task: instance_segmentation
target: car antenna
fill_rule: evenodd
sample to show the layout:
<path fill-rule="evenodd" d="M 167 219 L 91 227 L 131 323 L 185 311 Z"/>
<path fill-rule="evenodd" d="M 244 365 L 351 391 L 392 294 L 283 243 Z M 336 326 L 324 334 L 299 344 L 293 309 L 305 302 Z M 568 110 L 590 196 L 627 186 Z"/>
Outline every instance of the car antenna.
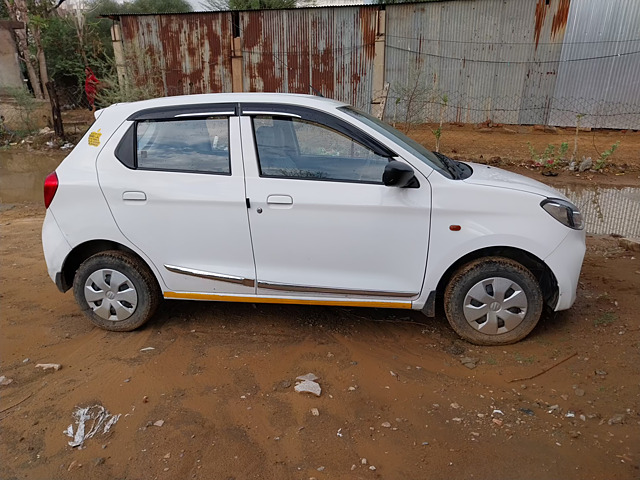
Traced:
<path fill-rule="evenodd" d="M 311 85 L 309 85 L 310 88 L 316 96 L 323 97 L 324 99 L 324 95 L 322 95 L 322 93 L 317 90 Z"/>

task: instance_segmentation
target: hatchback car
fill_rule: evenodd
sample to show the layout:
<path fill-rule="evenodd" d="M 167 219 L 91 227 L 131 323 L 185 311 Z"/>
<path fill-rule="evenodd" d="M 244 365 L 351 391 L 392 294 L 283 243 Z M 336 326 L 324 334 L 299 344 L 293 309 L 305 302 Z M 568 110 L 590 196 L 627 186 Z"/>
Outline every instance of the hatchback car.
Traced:
<path fill-rule="evenodd" d="M 573 305 L 586 244 L 580 211 L 560 193 L 536 181 L 489 166 L 460 162 L 430 151 L 383 122 L 340 102 L 313 96 L 285 94 L 212 94 L 164 98 L 114 105 L 97 112 L 95 124 L 45 183 L 46 216 L 41 234 L 49 274 L 63 293 L 71 288 L 80 307 L 94 324 L 111 331 L 131 331 L 150 319 L 162 298 L 225 301 L 400 308 L 419 310 L 432 317 L 440 304 L 454 330 L 467 341 L 485 345 L 508 344 L 522 339 L 536 326 L 545 304 L 557 312 Z"/>

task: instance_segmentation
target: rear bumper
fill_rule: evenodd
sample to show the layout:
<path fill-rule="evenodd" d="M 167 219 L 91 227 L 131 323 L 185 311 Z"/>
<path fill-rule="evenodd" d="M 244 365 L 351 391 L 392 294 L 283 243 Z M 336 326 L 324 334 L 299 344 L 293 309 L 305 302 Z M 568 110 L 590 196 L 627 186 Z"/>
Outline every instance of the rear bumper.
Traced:
<path fill-rule="evenodd" d="M 558 286 L 558 299 L 556 305 L 553 307 L 555 311 L 565 310 L 570 308 L 576 300 L 578 281 L 586 249 L 585 239 L 586 235 L 584 231 L 571 230 L 570 232 L 556 249 L 544 260 L 554 274 L 556 278 Z"/>
<path fill-rule="evenodd" d="M 42 240 L 43 250 L 49 276 L 56 284 L 61 291 L 65 291 L 68 289 L 63 280 L 62 269 L 64 261 L 71 250 L 69 243 L 67 242 L 54 217 L 50 210 L 47 210 L 42 229 Z"/>

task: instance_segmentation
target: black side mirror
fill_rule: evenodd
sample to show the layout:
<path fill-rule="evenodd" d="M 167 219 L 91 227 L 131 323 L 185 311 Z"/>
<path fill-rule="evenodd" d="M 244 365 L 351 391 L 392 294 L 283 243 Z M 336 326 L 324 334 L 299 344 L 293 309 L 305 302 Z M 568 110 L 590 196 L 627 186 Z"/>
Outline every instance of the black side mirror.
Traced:
<path fill-rule="evenodd" d="M 382 178 L 384 185 L 402 188 L 418 188 L 420 185 L 418 180 L 415 175 L 414 170 L 408 165 L 392 159 L 386 166 Z"/>

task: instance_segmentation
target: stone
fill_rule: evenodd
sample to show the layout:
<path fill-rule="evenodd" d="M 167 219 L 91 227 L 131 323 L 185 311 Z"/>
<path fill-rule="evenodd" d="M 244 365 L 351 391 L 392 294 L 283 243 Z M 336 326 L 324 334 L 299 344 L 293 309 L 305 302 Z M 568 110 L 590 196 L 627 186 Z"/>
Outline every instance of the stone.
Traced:
<path fill-rule="evenodd" d="M 158 427 L 162 427 L 164 423 L 164 420 L 158 420 L 154 422 L 153 425 Z"/>
<path fill-rule="evenodd" d="M 625 422 L 625 415 L 623 414 L 616 414 L 607 421 L 608 425 L 624 424 Z"/>
<path fill-rule="evenodd" d="M 13 379 L 8 378 L 3 375 L 4 376 L 0 376 L 0 386 L 6 386 L 12 383 L 13 381 Z"/>
<path fill-rule="evenodd" d="M 59 364 L 50 363 L 47 363 L 43 364 L 36 364 L 35 367 L 37 368 L 41 368 L 45 371 L 52 370 L 57 371 L 61 369 L 61 365 Z"/>
<path fill-rule="evenodd" d="M 628 238 L 619 238 L 618 241 L 619 245 L 629 251 L 640 252 L 640 237 L 630 237 Z"/>
<path fill-rule="evenodd" d="M 583 389 L 577 388 L 574 391 L 575 395 L 581 397 L 585 395 L 585 391 Z"/>
<path fill-rule="evenodd" d="M 105 458 L 103 457 L 98 457 L 93 460 L 93 465 L 95 466 L 99 466 L 105 463 Z"/>
<path fill-rule="evenodd" d="M 390 428 L 391 426 L 390 422 L 384 422 L 380 425 L 385 428 Z"/>
<path fill-rule="evenodd" d="M 316 408 L 311 408 L 310 411 L 311 412 L 313 416 L 319 416 L 319 414 L 320 414 L 318 409 Z"/>
<path fill-rule="evenodd" d="M 607 374 L 607 372 L 603 370 L 595 370 L 595 373 L 600 376 L 606 376 Z"/>
<path fill-rule="evenodd" d="M 591 157 L 584 158 L 583 156 L 583 159 L 578 168 L 579 172 L 583 172 L 592 168 L 593 164 Z"/>

